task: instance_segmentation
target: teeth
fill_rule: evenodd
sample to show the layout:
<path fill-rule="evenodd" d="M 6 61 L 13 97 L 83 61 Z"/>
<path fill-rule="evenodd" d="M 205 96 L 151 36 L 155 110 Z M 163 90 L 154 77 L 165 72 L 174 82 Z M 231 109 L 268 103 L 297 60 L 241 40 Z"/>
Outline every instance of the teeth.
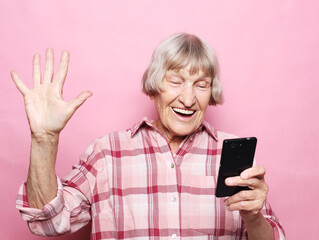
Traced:
<path fill-rule="evenodd" d="M 191 110 L 187 110 L 178 108 L 173 108 L 174 111 L 182 114 L 189 115 L 193 114 L 195 111 Z"/>

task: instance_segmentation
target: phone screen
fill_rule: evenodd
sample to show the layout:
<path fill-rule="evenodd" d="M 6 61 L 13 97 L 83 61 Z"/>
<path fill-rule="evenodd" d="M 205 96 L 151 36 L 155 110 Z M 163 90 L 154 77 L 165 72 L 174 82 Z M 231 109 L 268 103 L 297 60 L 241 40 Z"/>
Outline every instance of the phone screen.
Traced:
<path fill-rule="evenodd" d="M 227 186 L 225 184 L 225 179 L 229 177 L 238 176 L 246 169 L 252 167 L 254 159 L 254 157 L 257 141 L 256 137 L 249 137 L 247 138 L 225 139 L 223 145 L 220 165 L 218 177 L 216 193 L 216 197 L 222 197 L 231 196 L 243 190 L 249 190 L 249 187 Z"/>

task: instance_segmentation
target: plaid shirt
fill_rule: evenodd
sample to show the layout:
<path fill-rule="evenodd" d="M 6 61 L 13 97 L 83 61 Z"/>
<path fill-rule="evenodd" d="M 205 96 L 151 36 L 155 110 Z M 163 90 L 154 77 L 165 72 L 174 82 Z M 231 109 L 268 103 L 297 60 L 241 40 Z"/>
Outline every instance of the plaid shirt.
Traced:
<path fill-rule="evenodd" d="M 224 198 L 215 198 L 215 191 L 221 151 L 223 139 L 235 137 L 228 134 L 216 131 L 205 121 L 197 131 L 186 137 L 175 154 L 172 153 L 167 141 L 155 127 L 146 119 L 144 119 L 129 130 L 109 134 L 95 141 L 81 158 L 79 165 L 74 166 L 72 170 L 64 180 L 57 178 L 58 184 L 57 196 L 41 210 L 30 208 L 26 196 L 25 183 L 21 185 L 17 199 L 16 204 L 23 217 L 27 221 L 32 232 L 41 235 L 57 235 L 75 231 L 92 221 L 92 228 L 91 239 L 95 240 L 106 239 L 227 239 L 246 239 L 245 227 L 238 211 L 231 212 L 225 209 Z M 275 239 L 285 239 L 281 225 L 271 209 L 267 202 L 262 212 L 274 229 Z"/>

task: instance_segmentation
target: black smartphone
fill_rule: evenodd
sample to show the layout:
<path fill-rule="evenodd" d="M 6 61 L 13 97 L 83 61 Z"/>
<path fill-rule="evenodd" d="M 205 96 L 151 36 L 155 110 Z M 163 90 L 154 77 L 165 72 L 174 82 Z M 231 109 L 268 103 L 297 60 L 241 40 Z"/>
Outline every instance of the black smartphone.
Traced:
<path fill-rule="evenodd" d="M 246 137 L 248 138 L 224 139 L 223 144 L 219 172 L 218 176 L 216 192 L 216 197 L 222 197 L 231 196 L 243 190 L 249 190 L 249 187 L 229 186 L 225 186 L 225 179 L 229 177 L 238 176 L 246 169 L 252 167 L 254 159 L 254 157 L 257 141 L 257 137 Z"/>

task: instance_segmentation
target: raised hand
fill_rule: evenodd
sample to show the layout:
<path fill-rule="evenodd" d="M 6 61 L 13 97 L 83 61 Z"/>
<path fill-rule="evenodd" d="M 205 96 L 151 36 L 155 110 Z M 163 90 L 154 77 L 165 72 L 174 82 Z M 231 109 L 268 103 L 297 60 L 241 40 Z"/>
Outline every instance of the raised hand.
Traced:
<path fill-rule="evenodd" d="M 15 71 L 11 72 L 12 79 L 17 87 L 24 97 L 26 112 L 28 119 L 32 136 L 30 156 L 30 161 L 26 189 L 28 201 L 31 207 L 40 209 L 57 195 L 57 183 L 55 171 L 55 166 L 58 148 L 59 134 L 78 107 L 82 105 L 86 99 L 93 94 L 89 91 L 83 92 L 69 102 L 65 102 L 62 97 L 63 87 L 67 73 L 69 61 L 69 54 L 66 50 L 62 52 L 61 58 L 58 70 L 55 76 L 53 76 L 54 70 L 54 58 L 52 49 L 47 49 L 45 67 L 43 79 L 41 78 L 40 55 L 35 53 L 33 60 L 33 77 L 34 85 L 32 89 L 27 88 Z"/>
<path fill-rule="evenodd" d="M 55 76 L 53 76 L 54 72 L 54 54 L 52 49 L 47 49 L 44 74 L 43 79 L 41 79 L 40 54 L 35 54 L 33 58 L 33 89 L 28 89 L 16 72 L 12 70 L 11 75 L 16 86 L 22 94 L 24 98 L 26 112 L 28 119 L 32 136 L 36 138 L 38 137 L 59 135 L 60 131 L 63 129 L 78 107 L 82 105 L 86 99 L 93 94 L 89 91 L 85 91 L 69 102 L 65 102 L 62 97 L 63 87 L 68 70 L 69 58 L 69 54 L 66 50 L 62 52 L 61 58 L 58 70 Z"/>

